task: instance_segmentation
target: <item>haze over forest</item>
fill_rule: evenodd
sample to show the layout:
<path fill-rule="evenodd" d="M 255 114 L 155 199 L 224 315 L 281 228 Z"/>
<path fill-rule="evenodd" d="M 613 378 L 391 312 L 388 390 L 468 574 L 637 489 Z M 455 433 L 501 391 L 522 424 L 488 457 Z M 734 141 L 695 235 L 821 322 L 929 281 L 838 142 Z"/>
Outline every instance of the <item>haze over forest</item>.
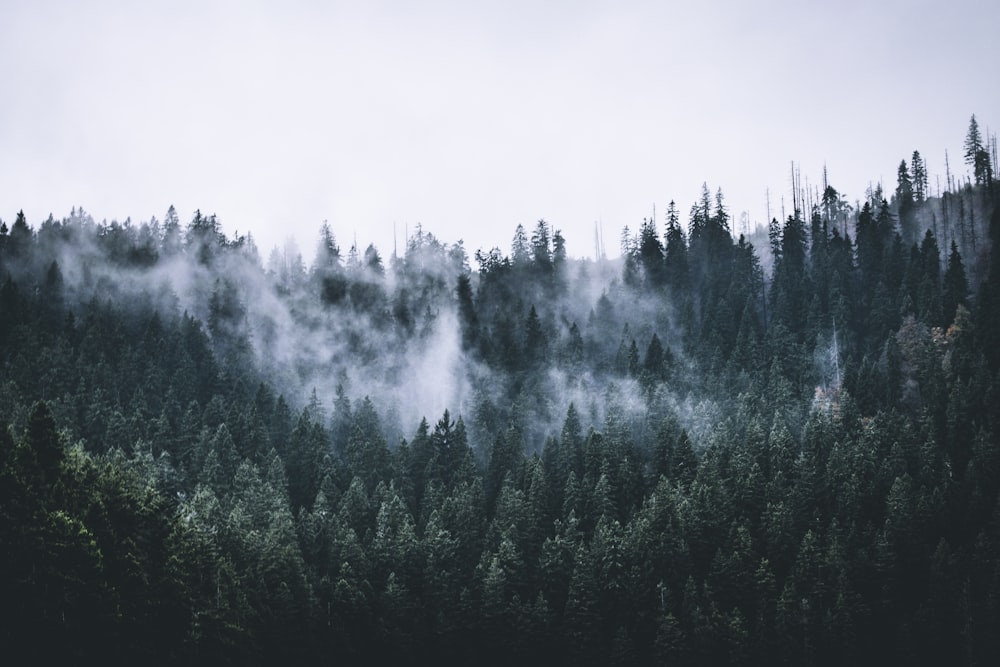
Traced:
<path fill-rule="evenodd" d="M 603 222 L 609 256 L 617 256 L 616 231 L 658 211 L 658 224 L 671 197 L 685 218 L 704 181 L 723 190 L 736 234 L 768 221 L 792 212 L 788 162 L 800 164 L 804 184 L 822 189 L 822 170 L 853 205 L 878 183 L 891 193 L 898 161 L 919 148 L 928 169 L 931 194 L 946 190 L 946 154 L 956 177 L 965 178 L 961 128 L 972 111 L 995 133 L 1000 96 L 990 65 L 1000 60 L 994 28 L 1000 21 L 996 0 L 951 0 L 946 11 L 934 0 L 848 1 L 803 5 L 793 0 L 705 0 L 695 3 L 508 0 L 504 3 L 427 0 L 236 2 L 229 0 L 94 0 L 7 0 L 0 5 L 0 74 L 15 99 L 0 107 L 0 209 L 9 226 L 20 209 L 36 227 L 51 213 L 59 219 L 81 204 L 96 220 L 145 221 L 174 205 L 184 225 L 199 211 L 217 215 L 227 235 L 252 231 L 265 261 L 270 248 L 294 236 L 310 265 L 316 230 L 327 219 L 343 248 L 374 242 L 385 258 L 420 223 L 445 243 L 464 239 L 469 252 L 498 245 L 507 252 L 513 226 L 544 218 L 563 231 L 570 257 L 594 256 L 593 223 Z"/>
<path fill-rule="evenodd" d="M 292 245 L 262 252 L 250 234 L 228 236 L 215 215 L 98 222 L 79 207 L 60 219 L 0 221 L 0 627 L 0 646 L 28 661 L 272 664 L 280 660 L 369 664 L 393 661 L 619 664 L 993 664 L 1000 656 L 1000 195 L 996 138 L 973 115 L 942 184 L 932 183 L 919 150 L 900 156 L 894 180 L 861 193 L 843 193 L 825 173 L 808 180 L 792 167 L 784 215 L 755 230 L 739 227 L 721 190 L 705 184 L 694 202 L 672 202 L 620 231 L 620 257 L 572 258 L 562 231 L 544 220 L 512 227 L 510 248 L 472 248 L 417 225 L 395 250 L 338 238 L 327 223 L 318 226 L 311 264 Z"/>

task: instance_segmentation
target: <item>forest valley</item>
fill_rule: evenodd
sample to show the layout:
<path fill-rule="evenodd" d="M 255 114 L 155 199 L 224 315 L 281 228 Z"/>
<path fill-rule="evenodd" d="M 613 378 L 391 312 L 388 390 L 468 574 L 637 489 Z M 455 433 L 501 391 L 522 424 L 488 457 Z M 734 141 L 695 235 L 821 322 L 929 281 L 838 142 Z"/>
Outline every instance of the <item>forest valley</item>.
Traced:
<path fill-rule="evenodd" d="M 832 186 L 795 196 L 793 213 L 752 235 L 735 238 L 723 197 L 706 188 L 683 222 L 676 206 L 622 234 L 622 259 L 571 259 L 560 232 L 541 220 L 532 230 L 517 226 L 509 255 L 496 248 L 473 254 L 420 228 L 386 261 L 373 246 L 343 253 L 326 224 L 311 267 L 287 248 L 262 261 L 250 235 L 225 236 L 215 216 L 99 224 L 80 209 L 32 228 L 22 215 L 0 231 L 0 647 L 11 663 L 272 664 L 509 663 L 638 664 L 1000 664 L 1000 192 L 987 151 L 970 162 L 976 178 L 932 196 L 919 154 L 901 164 L 895 191 L 874 190 L 853 206 Z"/>

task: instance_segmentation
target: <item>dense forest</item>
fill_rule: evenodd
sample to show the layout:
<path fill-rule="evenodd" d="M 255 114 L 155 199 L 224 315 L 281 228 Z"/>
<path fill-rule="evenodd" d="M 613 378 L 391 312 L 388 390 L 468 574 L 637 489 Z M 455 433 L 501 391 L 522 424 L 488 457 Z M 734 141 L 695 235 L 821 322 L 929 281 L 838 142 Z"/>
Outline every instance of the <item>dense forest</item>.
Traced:
<path fill-rule="evenodd" d="M 262 260 L 250 235 L 226 236 L 215 216 L 96 223 L 83 209 L 33 226 L 21 215 L 0 230 L 0 650 L 27 663 L 259 664 L 492 663 L 655 664 L 998 664 L 1000 651 L 1000 200 L 995 159 L 973 121 L 966 142 L 970 179 L 931 189 L 919 152 L 902 161 L 891 193 L 876 186 L 852 204 L 826 180 L 811 192 L 793 179 L 792 212 L 749 236 L 736 236 L 723 196 L 705 186 L 684 220 L 676 205 L 621 234 L 621 259 L 570 259 L 561 233 L 545 222 L 516 228 L 510 250 L 467 251 L 420 228 L 387 260 L 373 246 L 342 251 L 328 225 L 321 228 L 315 259 L 308 268 L 291 246 Z"/>

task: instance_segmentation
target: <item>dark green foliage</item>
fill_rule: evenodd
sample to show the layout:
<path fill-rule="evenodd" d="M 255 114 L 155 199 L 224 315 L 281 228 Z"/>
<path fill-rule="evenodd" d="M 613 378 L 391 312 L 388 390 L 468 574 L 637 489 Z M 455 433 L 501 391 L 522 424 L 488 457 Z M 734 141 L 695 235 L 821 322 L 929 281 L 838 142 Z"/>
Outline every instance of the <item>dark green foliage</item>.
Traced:
<path fill-rule="evenodd" d="M 956 311 L 959 306 L 968 306 L 969 287 L 962 258 L 958 251 L 957 244 L 953 240 L 949 254 L 947 266 L 944 276 L 942 295 L 943 318 L 945 323 L 951 323 L 955 318 Z"/>
<path fill-rule="evenodd" d="M 705 187 L 684 233 L 671 204 L 662 242 L 654 221 L 645 220 L 621 264 L 568 260 L 562 235 L 540 220 L 530 235 L 519 226 L 510 256 L 478 252 L 479 272 L 469 271 L 462 246 L 447 248 L 421 229 L 386 266 L 374 248 L 342 258 L 328 227 L 309 275 L 287 266 L 264 282 L 295 319 L 338 322 L 348 366 L 335 369 L 315 391 L 293 382 L 313 369 L 281 368 L 278 325 L 254 320 L 255 297 L 235 275 L 265 275 L 240 240 L 227 240 L 214 217 L 196 216 L 182 237 L 174 212 L 157 231 L 85 222 L 83 213 L 32 231 L 21 215 L 0 241 L 0 643 L 10 657 L 32 663 L 211 664 L 336 663 L 553 664 L 994 664 L 1000 655 L 1000 444 L 997 427 L 1000 272 L 1000 219 L 984 198 L 969 229 L 992 242 L 974 253 L 951 227 L 931 228 L 923 213 L 943 204 L 928 194 L 925 167 L 916 152 L 890 207 L 877 191 L 855 215 L 830 185 L 807 220 L 799 210 L 769 231 L 775 269 L 767 273 L 747 238 L 733 239 L 724 202 Z M 91 233 L 99 258 L 138 279 L 167 259 L 188 261 L 201 280 L 184 305 L 151 287 L 94 281 L 58 245 Z M 473 388 L 432 423 L 384 396 L 413 363 L 423 392 L 445 377 Z M 446 368 L 414 363 L 429 349 Z M 951 250 L 943 267 L 939 239 Z"/>

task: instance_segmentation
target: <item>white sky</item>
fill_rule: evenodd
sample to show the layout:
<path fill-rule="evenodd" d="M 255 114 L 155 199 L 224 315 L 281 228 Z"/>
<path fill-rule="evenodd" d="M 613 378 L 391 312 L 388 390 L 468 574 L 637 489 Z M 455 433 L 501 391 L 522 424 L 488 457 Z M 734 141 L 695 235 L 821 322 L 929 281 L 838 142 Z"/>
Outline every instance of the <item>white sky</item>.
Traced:
<path fill-rule="evenodd" d="M 172 203 L 186 223 L 196 209 L 217 214 L 227 233 L 252 231 L 263 254 L 292 234 L 310 259 L 320 224 L 328 219 L 343 248 L 375 242 L 385 257 L 392 253 L 394 222 L 400 238 L 419 223 L 447 243 L 463 239 L 469 252 L 498 245 L 507 253 L 515 225 L 545 219 L 562 230 L 574 257 L 594 254 L 594 221 L 602 220 L 608 253 L 615 256 L 622 225 L 636 229 L 656 204 L 659 223 L 669 199 L 676 199 L 684 220 L 703 183 L 722 188 L 733 216 L 746 209 L 755 222 L 765 222 L 765 190 L 770 188 L 774 215 L 789 190 L 789 162 L 795 160 L 810 183 L 819 183 L 825 162 L 832 184 L 855 201 L 874 179 L 894 188 L 896 165 L 918 148 L 930 167 L 932 189 L 948 149 L 953 172 L 964 174 L 962 143 L 971 113 L 993 132 L 1000 121 L 1000 4 L 994 0 L 693 1 L 627 2 L 512 0 L 501 2 L 61 2 L 0 0 L 0 217 L 10 223 L 22 207 L 32 225 L 81 205 L 98 220 L 161 218 Z"/>

